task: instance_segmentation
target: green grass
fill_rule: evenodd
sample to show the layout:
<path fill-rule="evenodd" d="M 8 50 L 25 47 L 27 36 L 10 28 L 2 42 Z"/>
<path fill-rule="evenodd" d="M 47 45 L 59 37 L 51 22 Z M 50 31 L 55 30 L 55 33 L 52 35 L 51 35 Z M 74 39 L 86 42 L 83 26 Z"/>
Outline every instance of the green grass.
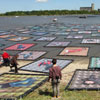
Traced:
<path fill-rule="evenodd" d="M 100 91 L 85 91 L 87 90 L 79 91 L 66 91 L 64 90 L 66 86 L 67 85 L 61 84 L 60 85 L 60 94 L 61 98 L 56 100 L 100 100 Z M 51 84 L 47 82 L 48 83 L 46 83 L 39 88 L 29 94 L 22 99 L 23 100 L 51 100 L 52 98 L 52 89 Z"/>

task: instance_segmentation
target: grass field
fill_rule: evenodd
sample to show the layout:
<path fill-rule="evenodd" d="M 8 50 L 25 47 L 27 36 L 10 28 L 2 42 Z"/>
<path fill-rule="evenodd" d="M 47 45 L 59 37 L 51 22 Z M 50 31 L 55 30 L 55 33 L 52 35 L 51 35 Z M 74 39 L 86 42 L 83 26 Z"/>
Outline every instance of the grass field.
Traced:
<path fill-rule="evenodd" d="M 100 91 L 85 91 L 87 90 L 79 91 L 66 91 L 64 90 L 66 86 L 66 84 L 62 83 L 60 85 L 60 96 L 62 96 L 58 99 L 56 99 L 52 98 L 52 91 L 51 84 L 48 82 L 47 82 L 39 88 L 32 92 L 30 94 L 23 98 L 23 100 L 100 100 Z"/>

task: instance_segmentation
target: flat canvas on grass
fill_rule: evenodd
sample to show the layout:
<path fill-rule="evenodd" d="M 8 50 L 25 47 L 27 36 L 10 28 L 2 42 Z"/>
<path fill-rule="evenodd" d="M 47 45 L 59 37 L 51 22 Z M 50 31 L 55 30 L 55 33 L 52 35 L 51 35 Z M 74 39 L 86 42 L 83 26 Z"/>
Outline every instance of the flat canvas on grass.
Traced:
<path fill-rule="evenodd" d="M 3 59 L 1 55 L 0 58 L 0 66 L 3 62 Z"/>
<path fill-rule="evenodd" d="M 12 37 L 17 35 L 10 34 L 8 35 L 1 35 L 0 38 L 7 38 Z"/>
<path fill-rule="evenodd" d="M 19 33 L 27 34 L 31 33 L 31 31 L 24 31 L 22 32 Z"/>
<path fill-rule="evenodd" d="M 7 44 L 0 44 L 0 47 L 2 47 L 6 45 Z"/>
<path fill-rule="evenodd" d="M 78 35 L 74 36 L 72 35 L 70 35 L 65 38 L 67 38 L 71 39 L 69 38 L 76 39 L 80 39 L 84 37 L 82 35 Z"/>
<path fill-rule="evenodd" d="M 18 32 L 22 32 L 29 31 L 28 29 L 17 29 Z"/>
<path fill-rule="evenodd" d="M 68 35 L 70 33 L 64 32 L 61 32 L 57 33 L 54 34 L 58 35 Z"/>
<path fill-rule="evenodd" d="M 47 52 L 39 51 L 24 51 L 20 53 L 19 52 L 19 56 L 18 59 L 25 60 L 34 60 L 40 57 L 46 53 Z"/>
<path fill-rule="evenodd" d="M 72 29 L 73 32 L 78 32 L 80 30 L 78 29 Z"/>
<path fill-rule="evenodd" d="M 34 35 L 38 35 L 36 36 L 41 35 L 48 34 L 48 32 L 34 32 L 30 34 Z"/>
<path fill-rule="evenodd" d="M 43 59 L 37 61 L 30 64 L 26 65 L 19 69 L 29 71 L 41 72 L 48 73 L 49 72 L 49 68 L 53 67 L 52 66 L 52 59 L 43 58 Z M 60 66 L 61 70 L 62 69 L 72 62 L 72 60 L 67 60 L 57 59 L 57 65 Z"/>
<path fill-rule="evenodd" d="M 56 41 L 58 42 L 52 42 L 47 45 L 49 48 L 49 46 L 54 47 L 62 47 L 69 46 L 67 45 L 71 42 L 60 42 Z"/>
<path fill-rule="evenodd" d="M 58 55 L 68 56 L 66 55 L 71 56 L 87 56 L 89 48 L 83 47 L 67 47 Z"/>
<path fill-rule="evenodd" d="M 91 31 L 81 31 L 77 32 L 80 34 L 84 33 L 87 34 L 91 34 Z"/>
<path fill-rule="evenodd" d="M 7 40 L 16 41 L 20 41 L 30 39 L 30 37 L 15 37 Z"/>
<path fill-rule="evenodd" d="M 17 100 L 17 98 L 21 98 L 26 95 L 28 94 L 38 87 L 42 84 L 47 80 L 47 76 L 39 75 L 21 74 L 14 74 L 7 73 L 0 75 L 0 99 L 7 100 Z"/>
<path fill-rule="evenodd" d="M 29 44 L 25 43 L 27 44 L 22 43 L 18 43 L 18 44 L 13 45 L 9 47 L 5 48 L 5 50 L 25 50 L 35 45 L 33 42 L 33 44 Z"/>
<path fill-rule="evenodd" d="M 92 34 L 92 36 L 100 36 L 100 34 Z"/>
<path fill-rule="evenodd" d="M 9 32 L 2 32 L 4 33 L 0 33 L 0 37 L 2 35 L 6 35 L 11 33 Z"/>
<path fill-rule="evenodd" d="M 79 70 L 75 71 L 75 72 L 71 80 L 66 89 L 71 90 L 84 90 L 82 89 L 91 90 L 100 90 L 100 71 L 94 70 L 95 71 L 91 70 Z"/>
<path fill-rule="evenodd" d="M 90 44 L 94 43 L 97 44 L 95 43 L 100 43 L 100 39 L 84 39 L 83 38 L 82 43 L 92 43 Z"/>
<path fill-rule="evenodd" d="M 97 31 L 100 33 L 100 30 Z"/>
<path fill-rule="evenodd" d="M 92 57 L 90 63 L 89 68 L 94 69 L 100 69 L 100 57 Z"/>
<path fill-rule="evenodd" d="M 55 39 L 57 37 L 42 37 L 36 40 L 37 41 L 51 41 Z"/>

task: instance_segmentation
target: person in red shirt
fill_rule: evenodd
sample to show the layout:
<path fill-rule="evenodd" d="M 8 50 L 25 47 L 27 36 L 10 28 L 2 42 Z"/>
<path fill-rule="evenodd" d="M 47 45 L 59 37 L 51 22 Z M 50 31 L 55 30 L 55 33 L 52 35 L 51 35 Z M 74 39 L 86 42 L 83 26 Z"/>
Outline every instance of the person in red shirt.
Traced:
<path fill-rule="evenodd" d="M 61 70 L 59 66 L 56 65 L 56 61 L 57 63 L 56 59 L 53 59 L 52 61 L 53 65 L 49 70 L 49 82 L 51 80 L 52 85 L 53 89 L 53 97 L 56 98 L 57 97 L 58 99 L 59 95 L 59 85 L 60 81 L 62 78 Z"/>
<path fill-rule="evenodd" d="M 10 56 L 5 50 L 2 55 L 3 61 L 3 65 L 8 66 L 10 65 Z"/>

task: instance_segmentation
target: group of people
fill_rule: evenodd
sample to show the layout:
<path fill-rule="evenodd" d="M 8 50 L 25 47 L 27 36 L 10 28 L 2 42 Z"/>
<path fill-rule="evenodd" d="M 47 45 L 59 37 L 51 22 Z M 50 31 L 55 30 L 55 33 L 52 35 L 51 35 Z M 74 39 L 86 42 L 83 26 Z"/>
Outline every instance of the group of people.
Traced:
<path fill-rule="evenodd" d="M 58 62 L 56 61 L 58 60 L 54 59 L 52 61 L 53 66 L 49 69 L 49 80 L 47 81 L 51 81 L 53 90 L 53 97 L 56 98 L 56 97 L 59 98 L 59 87 L 60 81 L 62 78 L 61 70 L 59 66 L 55 64 Z M 18 65 L 17 61 L 18 55 L 15 55 L 11 58 L 9 54 L 5 51 L 4 51 L 2 55 L 3 60 L 3 64 L 1 65 L 6 66 L 10 66 L 11 71 L 14 66 L 15 68 L 15 73 L 18 73 L 17 65 Z"/>
<path fill-rule="evenodd" d="M 2 62 L 1 66 L 10 66 L 11 71 L 14 66 L 15 68 L 15 73 L 18 73 L 18 70 L 17 65 L 18 65 L 17 61 L 18 55 L 17 54 L 15 55 L 11 58 L 11 56 L 5 51 L 4 50 L 2 56 L 3 60 L 3 64 Z"/>

